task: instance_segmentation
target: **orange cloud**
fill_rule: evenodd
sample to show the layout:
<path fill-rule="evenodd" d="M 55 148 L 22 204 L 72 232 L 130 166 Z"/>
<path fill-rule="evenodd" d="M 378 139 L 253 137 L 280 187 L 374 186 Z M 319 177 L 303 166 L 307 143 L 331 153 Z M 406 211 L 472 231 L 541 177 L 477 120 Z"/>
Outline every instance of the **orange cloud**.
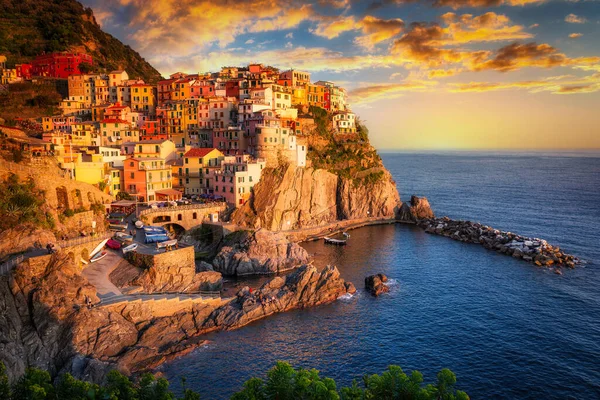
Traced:
<path fill-rule="evenodd" d="M 569 38 L 574 39 L 582 37 L 584 35 L 581 33 L 571 33 L 570 35 L 569 33 Z"/>
<path fill-rule="evenodd" d="M 427 3 L 434 7 L 449 7 L 454 9 L 465 8 L 486 8 L 504 6 L 524 6 L 534 4 L 540 4 L 545 2 L 547 0 L 428 0 Z M 370 6 L 369 9 L 373 10 L 381 7 L 385 5 L 394 4 L 399 5 L 419 2 L 421 0 L 381 0 L 373 2 Z"/>
<path fill-rule="evenodd" d="M 600 74 L 594 74 L 594 75 L 578 78 L 568 75 L 555 77 L 551 77 L 539 80 L 522 81 L 501 83 L 483 82 L 453 83 L 449 85 L 449 91 L 454 93 L 461 92 L 484 92 L 517 89 L 523 89 L 532 93 L 545 92 L 549 92 L 553 94 L 565 94 L 590 93 L 600 91 Z"/>
<path fill-rule="evenodd" d="M 336 38 L 341 34 L 345 32 L 358 29 L 358 26 L 354 17 L 350 16 L 346 17 L 323 17 L 315 29 L 311 30 L 313 34 L 330 39 Z"/>
<path fill-rule="evenodd" d="M 600 57 L 591 57 L 569 58 L 552 46 L 545 44 L 537 44 L 534 42 L 524 44 L 514 43 L 510 45 L 500 48 L 492 58 L 484 61 L 477 60 L 471 64 L 471 69 L 475 71 L 494 70 L 505 72 L 527 67 L 531 67 L 550 68 L 560 66 L 569 66 L 581 64 L 592 64 L 599 61 Z"/>
<path fill-rule="evenodd" d="M 418 82 L 408 82 L 392 84 L 378 84 L 361 87 L 351 90 L 348 94 L 353 104 L 363 104 L 373 102 L 382 99 L 387 99 L 401 96 L 406 92 L 425 91 L 430 89 L 437 84 L 437 82 L 429 81 L 420 81 Z"/>
<path fill-rule="evenodd" d="M 101 6 L 105 9 L 124 9 L 128 11 L 120 16 L 132 32 L 129 37 L 140 51 L 151 49 L 153 54 L 169 54 L 189 52 L 193 49 L 203 48 L 215 43 L 223 47 L 233 42 L 236 37 L 244 33 L 274 31 L 296 28 L 302 22 L 308 20 L 319 20 L 312 6 L 297 0 L 282 2 L 274 0 L 226 0 L 219 2 L 207 0 L 105 0 Z"/>
<path fill-rule="evenodd" d="M 367 15 L 357 24 L 365 35 L 355 39 L 355 43 L 367 49 L 371 49 L 378 43 L 391 39 L 401 33 L 405 25 L 404 21 L 398 18 L 386 20 Z"/>

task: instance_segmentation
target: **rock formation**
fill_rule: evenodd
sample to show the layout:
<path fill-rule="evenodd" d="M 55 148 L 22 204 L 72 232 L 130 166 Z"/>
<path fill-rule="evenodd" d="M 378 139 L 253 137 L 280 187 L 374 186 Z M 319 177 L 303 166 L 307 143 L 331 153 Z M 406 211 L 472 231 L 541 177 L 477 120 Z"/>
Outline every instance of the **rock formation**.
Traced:
<path fill-rule="evenodd" d="M 218 272 L 210 271 L 196 272 L 194 248 L 189 246 L 171 251 L 152 255 L 133 252 L 128 253 L 126 257 L 132 264 L 140 269 L 141 273 L 129 282 L 129 286 L 138 286 L 140 292 L 149 293 L 181 292 L 218 291 L 222 290 L 222 275 Z"/>
<path fill-rule="evenodd" d="M 385 284 L 388 279 L 386 275 L 382 274 L 375 274 L 377 275 L 372 275 L 365 278 L 365 289 L 374 296 L 378 296 L 381 294 L 389 291 L 389 288 Z"/>
<path fill-rule="evenodd" d="M 79 378 L 100 382 L 108 370 L 116 367 L 127 373 L 135 373 L 149 370 L 172 358 L 186 354 L 204 342 L 202 335 L 210 331 L 235 329 L 274 313 L 332 302 L 342 295 L 355 292 L 354 286 L 344 281 L 335 267 L 328 267 L 320 272 L 313 266 L 304 266 L 287 276 L 274 278 L 252 294 L 249 290 L 242 290 L 231 300 L 177 299 L 124 302 L 89 309 L 85 306 L 87 297 L 97 303 L 95 292 L 66 255 L 60 253 L 27 260 L 20 264 L 10 278 L 0 278 L 0 358 L 7 366 L 12 379 L 22 374 L 28 365 L 48 369 L 52 375 L 67 371 Z"/>
<path fill-rule="evenodd" d="M 316 267 L 306 265 L 284 277 L 276 277 L 266 283 L 258 290 L 251 293 L 248 287 L 241 289 L 233 300 L 213 312 L 202 327 L 207 330 L 222 329 L 235 329 L 254 321 L 275 313 L 329 303 L 347 293 L 353 294 L 356 290 L 352 284 L 343 280 L 336 267 L 328 266 L 319 272 Z"/>
<path fill-rule="evenodd" d="M 416 223 L 420 220 L 434 218 L 435 216 L 428 201 L 426 197 L 418 197 L 414 195 L 411 198 L 410 203 L 404 202 L 400 208 L 397 215 L 397 219 L 401 222 L 408 223 Z"/>
<path fill-rule="evenodd" d="M 233 238 L 228 239 L 213 261 L 214 270 L 227 275 L 235 275 L 239 276 L 255 274 L 275 274 L 287 271 L 309 262 L 311 256 L 298 244 L 289 242 L 282 233 L 277 233 L 260 229 L 255 232 L 242 231 L 233 233 Z"/>
<path fill-rule="evenodd" d="M 445 236 L 460 241 L 480 244 L 489 249 L 534 263 L 539 266 L 553 267 L 566 267 L 573 268 L 579 262 L 577 258 L 564 252 L 557 246 L 552 246 L 542 239 L 526 237 L 509 232 L 501 231 L 485 225 L 468 221 L 456 221 L 444 216 L 444 218 L 422 219 L 418 223 L 426 232 Z"/>
<path fill-rule="evenodd" d="M 263 228 L 273 231 L 282 231 L 319 226 L 339 220 L 373 217 L 385 217 L 394 218 L 400 204 L 399 194 L 389 172 L 381 167 L 382 178 L 374 181 L 344 178 L 322 169 L 304 168 L 290 166 L 264 169 L 260 182 L 254 188 L 254 194 L 250 201 L 236 211 L 232 216 L 233 222 L 251 229 Z"/>

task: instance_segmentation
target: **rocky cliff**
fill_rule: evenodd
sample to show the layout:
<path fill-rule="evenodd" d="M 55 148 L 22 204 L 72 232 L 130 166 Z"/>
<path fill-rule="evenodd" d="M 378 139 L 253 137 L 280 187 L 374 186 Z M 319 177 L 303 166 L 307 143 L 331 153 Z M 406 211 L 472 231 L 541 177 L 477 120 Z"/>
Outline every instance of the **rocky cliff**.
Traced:
<path fill-rule="evenodd" d="M 276 168 L 268 168 L 264 170 L 260 181 L 254 188 L 254 195 L 245 205 L 234 212 L 231 220 L 238 224 L 252 229 L 263 228 L 274 231 L 283 231 L 323 225 L 339 220 L 373 217 L 385 217 L 394 219 L 400 204 L 400 199 L 395 183 L 388 171 L 382 167 L 377 171 L 368 171 L 354 178 L 345 177 L 324 169 L 304 168 L 287 165 L 283 165 Z"/>
<path fill-rule="evenodd" d="M 128 286 L 137 286 L 140 292 L 149 293 L 180 292 L 217 291 L 222 290 L 222 277 L 220 273 L 212 271 L 208 271 L 196 273 L 194 248 L 190 246 L 163 253 L 155 254 L 143 254 L 135 252 L 128 253 L 126 257 L 131 264 L 140 269 L 140 273 L 128 283 Z"/>
<path fill-rule="evenodd" d="M 255 274 L 275 274 L 287 271 L 309 262 L 310 258 L 307 252 L 297 244 L 289 242 L 283 234 L 262 230 L 254 232 L 243 231 L 234 233 L 235 238 L 228 239 L 213 261 L 214 270 L 227 275 L 235 275 L 239 276 Z"/>
<path fill-rule="evenodd" d="M 26 261 L 19 265 L 11 277 L 0 277 L 0 360 L 6 363 L 12 379 L 22 374 L 28 365 L 47 369 L 54 375 L 61 372 L 70 372 L 76 377 L 94 381 L 101 381 L 109 369 L 116 367 L 128 374 L 149 370 L 172 358 L 186 354 L 204 342 L 202 335 L 210 331 L 235 329 L 274 313 L 328 303 L 347 293 L 354 293 L 354 287 L 342 279 L 336 267 L 328 267 L 320 272 L 313 266 L 304 266 L 288 276 L 275 278 L 253 293 L 246 289 L 241 290 L 234 298 L 225 300 L 209 300 L 198 298 L 124 302 L 89 309 L 85 306 L 87 297 L 97 303 L 95 291 L 68 257 L 60 253 L 54 255 L 40 257 Z"/>

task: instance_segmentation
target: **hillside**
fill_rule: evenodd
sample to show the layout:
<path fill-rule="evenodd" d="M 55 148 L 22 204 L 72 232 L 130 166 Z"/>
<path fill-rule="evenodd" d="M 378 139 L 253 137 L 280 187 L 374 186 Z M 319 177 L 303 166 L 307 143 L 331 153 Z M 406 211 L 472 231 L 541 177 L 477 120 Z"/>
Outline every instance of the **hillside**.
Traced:
<path fill-rule="evenodd" d="M 0 0 L 0 54 L 7 55 L 9 65 L 29 61 L 42 52 L 69 51 L 84 52 L 93 56 L 96 65 L 100 71 L 122 68 L 127 70 L 131 78 L 141 78 L 148 82 L 154 83 L 160 78 L 160 74 L 134 50 L 109 34 L 104 32 L 97 23 L 92 10 L 73 0 Z"/>

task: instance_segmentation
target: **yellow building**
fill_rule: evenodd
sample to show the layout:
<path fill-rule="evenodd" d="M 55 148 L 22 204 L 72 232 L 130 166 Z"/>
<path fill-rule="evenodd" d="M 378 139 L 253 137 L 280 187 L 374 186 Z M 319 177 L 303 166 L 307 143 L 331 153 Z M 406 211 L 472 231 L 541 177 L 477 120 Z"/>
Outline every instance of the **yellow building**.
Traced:
<path fill-rule="evenodd" d="M 154 86 L 150 85 L 143 83 L 145 84 L 134 84 L 130 86 L 131 92 L 131 110 L 135 112 L 141 112 L 152 116 L 156 115 L 156 97 L 154 92 L 155 90 Z"/>
<path fill-rule="evenodd" d="M 91 184 L 96 184 L 106 181 L 106 171 L 105 164 L 103 161 L 103 156 L 100 154 L 91 154 L 84 157 L 90 161 L 84 161 L 81 157 L 75 162 L 74 169 L 74 174 L 75 180 Z"/>
<path fill-rule="evenodd" d="M 307 87 L 307 104 L 310 106 L 316 106 L 325 109 L 327 108 L 326 101 L 326 94 L 325 94 L 328 89 L 326 86 L 321 85 L 309 84 Z"/>
<path fill-rule="evenodd" d="M 72 125 L 71 128 L 70 142 L 76 146 L 101 146 L 101 141 L 98 132 L 94 123 L 92 122 L 79 122 Z"/>
<path fill-rule="evenodd" d="M 194 148 L 185 153 L 183 160 L 182 173 L 183 181 L 183 185 L 185 189 L 185 194 L 189 195 L 207 193 L 210 183 L 208 177 L 214 175 L 214 170 L 219 169 L 220 162 L 224 159 L 224 154 L 216 148 Z"/>

